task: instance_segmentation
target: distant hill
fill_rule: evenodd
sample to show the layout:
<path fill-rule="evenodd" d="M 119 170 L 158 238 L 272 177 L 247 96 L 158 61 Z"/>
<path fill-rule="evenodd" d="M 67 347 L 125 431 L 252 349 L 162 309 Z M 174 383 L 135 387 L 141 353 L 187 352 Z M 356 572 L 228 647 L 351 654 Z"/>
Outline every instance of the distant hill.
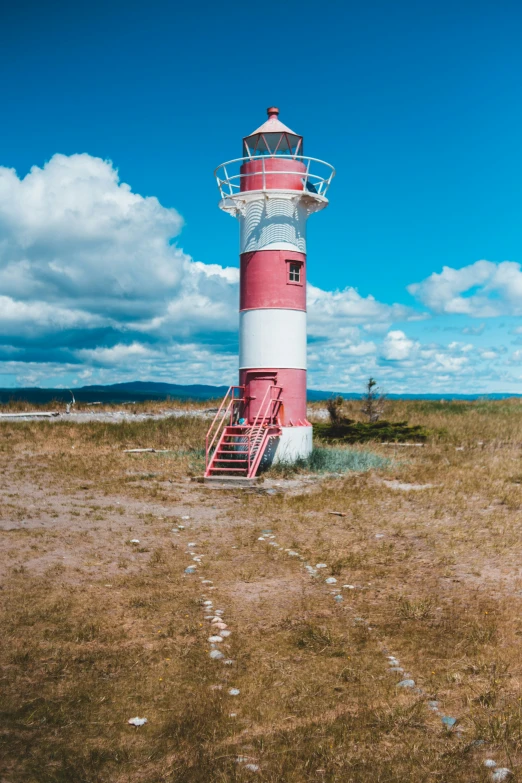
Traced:
<path fill-rule="evenodd" d="M 457 400 L 469 401 L 481 399 L 508 399 L 522 396 L 514 393 L 495 393 L 461 394 L 448 392 L 444 394 L 394 394 L 392 393 L 386 394 L 386 398 L 391 400 L 395 399 L 400 400 Z M 307 395 L 308 401 L 317 401 L 326 400 L 332 397 L 341 396 L 345 399 L 362 399 L 362 393 L 348 393 L 331 391 L 307 390 Z"/>
<path fill-rule="evenodd" d="M 73 389 L 74 395 L 78 402 L 96 402 L 109 403 L 142 402 L 148 400 L 164 400 L 168 398 L 184 400 L 205 400 L 223 397 L 229 388 L 225 386 L 196 385 L 182 385 L 174 384 L 136 381 L 109 385 L 93 385 Z M 0 404 L 5 404 L 12 400 L 22 400 L 37 404 L 45 404 L 54 400 L 62 402 L 70 402 L 71 396 L 68 389 L 37 388 L 12 388 L 8 389 L 0 389 Z"/>
<path fill-rule="evenodd" d="M 113 404 L 154 400 L 178 399 L 183 400 L 208 400 L 222 398 L 228 390 L 228 386 L 216 386 L 199 384 L 185 385 L 142 381 L 107 385 L 92 385 L 73 389 L 77 402 L 99 402 Z M 12 400 L 23 400 L 35 404 L 44 404 L 52 401 L 69 402 L 71 398 L 68 389 L 30 388 L 8 388 L 0 389 L 0 404 L 5 404 Z M 504 399 L 521 395 L 506 393 L 480 394 L 471 395 L 451 393 L 445 394 L 388 394 L 389 399 L 459 400 L 490 399 Z M 362 395 L 358 393 L 343 393 L 319 390 L 308 390 L 308 401 L 320 401 L 339 395 L 347 399 L 360 399 Z"/>

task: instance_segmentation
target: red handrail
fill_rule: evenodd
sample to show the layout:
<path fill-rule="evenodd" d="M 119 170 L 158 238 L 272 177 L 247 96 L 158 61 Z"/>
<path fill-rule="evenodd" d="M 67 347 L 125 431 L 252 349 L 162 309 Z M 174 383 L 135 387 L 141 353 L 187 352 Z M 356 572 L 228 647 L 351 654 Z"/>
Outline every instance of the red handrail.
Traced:
<path fill-rule="evenodd" d="M 252 425 L 253 429 L 258 426 L 258 421 L 259 417 L 264 405 L 268 394 L 270 394 L 270 398 L 264 411 L 261 421 L 263 421 L 267 416 L 271 419 L 274 416 L 270 410 L 274 402 L 280 402 L 279 397 L 274 400 L 271 396 L 272 389 L 276 389 L 281 393 L 283 387 L 275 385 L 271 385 L 267 387 L 264 396 L 255 419 Z"/>
<path fill-rule="evenodd" d="M 248 477 L 252 476 L 253 472 L 253 467 L 257 468 L 260 456 L 259 454 L 264 437 L 263 426 L 265 419 L 269 418 L 269 424 L 274 424 L 272 420 L 275 415 L 272 409 L 274 403 L 280 403 L 279 394 L 280 396 L 283 387 L 275 385 L 270 385 L 267 388 L 255 419 L 248 433 Z M 272 390 L 277 388 L 278 392 L 277 398 L 272 398 Z M 256 454 L 252 455 L 252 452 L 257 444 Z M 254 442 L 252 444 L 252 434 Z"/>
<path fill-rule="evenodd" d="M 243 397 L 234 397 L 236 389 L 244 392 L 244 386 L 231 386 L 227 392 L 207 432 L 206 439 L 206 471 L 208 470 L 209 462 L 209 455 L 228 413 L 230 412 L 230 423 L 232 423 L 234 405 L 239 402 L 243 402 Z M 210 443 L 209 445 L 209 439 L 222 410 L 230 395 L 232 395 L 223 413 Z"/>

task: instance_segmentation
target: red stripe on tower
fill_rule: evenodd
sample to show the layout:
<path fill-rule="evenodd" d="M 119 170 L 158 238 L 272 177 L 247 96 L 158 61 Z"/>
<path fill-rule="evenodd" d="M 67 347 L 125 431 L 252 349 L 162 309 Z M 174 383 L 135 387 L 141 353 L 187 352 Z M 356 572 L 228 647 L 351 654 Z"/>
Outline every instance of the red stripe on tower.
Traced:
<path fill-rule="evenodd" d="M 306 310 L 306 254 L 293 251 L 277 250 L 262 250 L 241 254 L 240 259 L 240 310 L 259 308 L 286 308 L 296 310 Z"/>

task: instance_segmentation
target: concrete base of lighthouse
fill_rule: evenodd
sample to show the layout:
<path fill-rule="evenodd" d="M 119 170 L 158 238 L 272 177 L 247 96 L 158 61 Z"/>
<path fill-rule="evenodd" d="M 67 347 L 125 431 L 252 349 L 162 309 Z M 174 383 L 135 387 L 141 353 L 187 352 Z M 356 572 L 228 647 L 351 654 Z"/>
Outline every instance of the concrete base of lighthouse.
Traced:
<path fill-rule="evenodd" d="M 295 427 L 283 427 L 281 436 L 273 438 L 266 449 L 264 457 L 262 461 L 262 467 L 268 467 L 273 464 L 292 464 L 302 459 L 306 459 L 311 455 L 313 446 L 313 430 L 312 426 L 297 426 Z"/>

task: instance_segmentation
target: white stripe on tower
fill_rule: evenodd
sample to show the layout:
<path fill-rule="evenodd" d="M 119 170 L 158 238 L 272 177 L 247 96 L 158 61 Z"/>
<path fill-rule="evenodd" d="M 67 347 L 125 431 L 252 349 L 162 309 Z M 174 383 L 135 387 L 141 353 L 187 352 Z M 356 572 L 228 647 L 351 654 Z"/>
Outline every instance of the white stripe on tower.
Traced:
<path fill-rule="evenodd" d="M 306 349 L 306 312 L 302 310 L 266 308 L 240 311 L 240 344 L 239 365 L 240 369 L 253 368 L 286 368 L 307 370 Z"/>

